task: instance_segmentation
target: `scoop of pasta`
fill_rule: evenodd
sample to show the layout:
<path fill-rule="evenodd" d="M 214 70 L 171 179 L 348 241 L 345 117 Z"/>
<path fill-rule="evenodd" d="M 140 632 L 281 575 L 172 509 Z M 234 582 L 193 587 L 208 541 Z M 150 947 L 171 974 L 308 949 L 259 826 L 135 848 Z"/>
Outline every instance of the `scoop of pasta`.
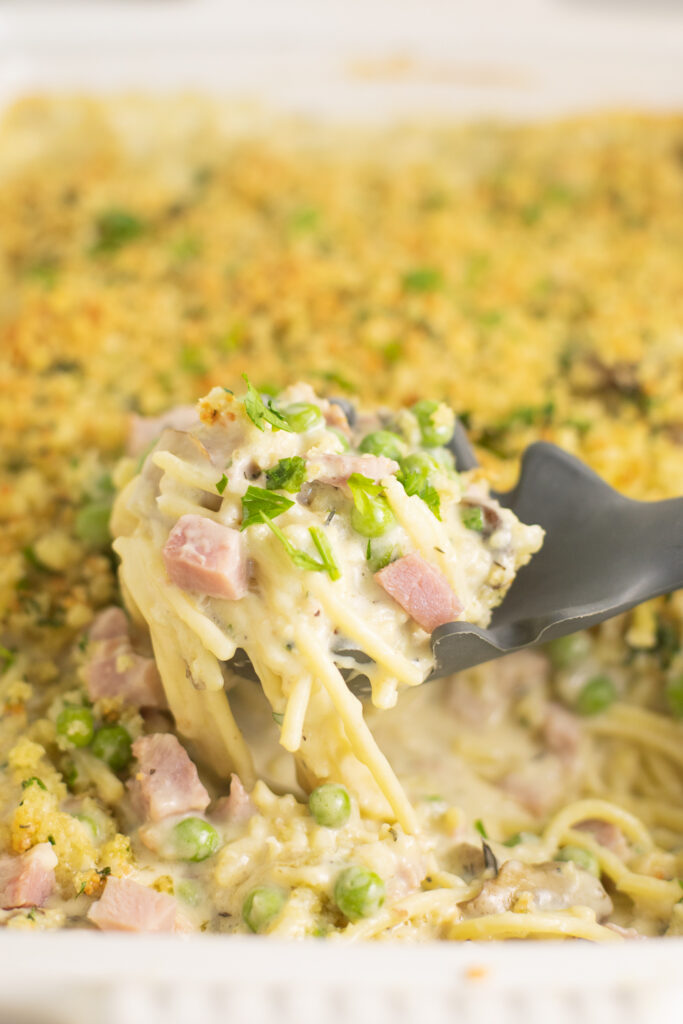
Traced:
<path fill-rule="evenodd" d="M 361 669 L 371 682 L 373 704 L 392 707 L 401 688 L 420 685 L 432 670 L 431 630 L 456 617 L 485 626 L 519 569 L 542 544 L 542 529 L 525 525 L 491 498 L 480 470 L 458 475 L 447 447 L 454 425 L 453 411 L 435 402 L 419 402 L 410 410 L 356 416 L 352 425 L 341 406 L 318 397 L 308 385 L 299 383 L 266 402 L 248 382 L 245 396 L 216 387 L 199 402 L 194 423 L 183 409 L 182 429 L 175 429 L 172 412 L 161 421 L 161 435 L 118 497 L 112 522 L 124 596 L 131 610 L 147 623 L 168 701 L 179 732 L 192 740 L 218 773 L 237 771 L 247 782 L 253 773 L 249 751 L 232 716 L 225 684 L 232 681 L 229 661 L 240 648 L 249 655 L 280 728 L 280 743 L 295 755 L 301 780 L 309 787 L 330 779 L 345 782 L 366 814 L 398 820 L 408 832 L 415 830 L 414 814 L 407 797 L 364 721 L 362 703 L 348 689 L 341 671 L 358 669 L 349 651 L 361 651 L 372 660 Z"/>

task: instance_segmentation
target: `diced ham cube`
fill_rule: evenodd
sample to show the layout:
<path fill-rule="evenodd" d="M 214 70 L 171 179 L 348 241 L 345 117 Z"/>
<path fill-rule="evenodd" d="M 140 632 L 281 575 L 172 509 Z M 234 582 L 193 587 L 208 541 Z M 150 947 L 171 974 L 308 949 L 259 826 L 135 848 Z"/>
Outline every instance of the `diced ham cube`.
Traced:
<path fill-rule="evenodd" d="M 54 869 L 57 863 L 57 858 L 50 843 L 40 843 L 19 856 L 8 855 L 0 858 L 0 906 L 3 910 L 23 907 L 42 906 L 53 890 L 55 883 L 55 874 Z"/>
<path fill-rule="evenodd" d="M 547 748 L 564 759 L 571 761 L 578 755 L 581 739 L 581 726 L 578 717 L 555 702 L 549 702 L 541 728 L 541 734 Z"/>
<path fill-rule="evenodd" d="M 128 636 L 129 628 L 128 620 L 121 607 L 111 606 L 98 613 L 90 627 L 88 635 L 91 642 L 119 637 Z"/>
<path fill-rule="evenodd" d="M 203 811 L 210 802 L 209 794 L 199 779 L 196 767 L 176 737 L 168 732 L 139 737 L 133 744 L 132 750 L 138 761 L 138 770 L 128 784 L 134 804 L 140 815 L 152 821 L 158 821 L 170 815 L 183 814 L 194 810 Z"/>
<path fill-rule="evenodd" d="M 429 633 L 442 624 L 455 620 L 462 611 L 464 607 L 446 579 L 440 571 L 428 563 L 418 553 L 412 553 L 391 563 L 375 574 L 375 580 L 408 614 L 419 625 Z"/>
<path fill-rule="evenodd" d="M 216 801 L 214 816 L 233 824 L 242 824 L 247 821 L 257 812 L 249 794 L 244 787 L 238 775 L 232 773 L 231 778 L 229 795 Z"/>
<path fill-rule="evenodd" d="M 154 659 L 142 656 L 134 652 L 127 636 L 116 636 L 99 641 L 94 647 L 91 659 L 85 667 L 85 679 L 89 696 L 93 701 L 105 697 L 119 697 L 126 703 L 136 707 L 163 707 L 165 703 L 163 688 Z"/>
<path fill-rule="evenodd" d="M 578 830 L 588 833 L 594 837 L 598 843 L 609 849 L 623 860 L 628 858 L 630 851 L 629 845 L 622 831 L 613 823 L 599 819 L 587 819 L 573 826 Z"/>
<path fill-rule="evenodd" d="M 246 594 L 248 587 L 247 561 L 242 537 L 239 532 L 200 515 L 188 514 L 180 517 L 170 533 L 163 550 L 163 557 L 168 574 L 173 583 L 185 590 L 218 598 L 237 600 Z"/>
<path fill-rule="evenodd" d="M 165 428 L 171 428 L 181 431 L 187 431 L 198 425 L 200 421 L 198 413 L 195 407 L 190 405 L 181 405 L 169 410 L 158 417 L 142 417 L 136 414 L 131 415 L 127 445 L 127 454 L 133 457 L 140 455 L 159 437 Z"/>
<path fill-rule="evenodd" d="M 89 651 L 90 657 L 84 669 L 84 676 L 90 698 L 94 700 L 102 698 L 121 698 L 125 703 L 137 707 L 164 707 L 166 702 L 160 677 L 154 659 L 138 655 L 131 647 L 128 619 L 122 609 L 113 606 L 105 609 L 97 615 L 89 631 L 90 646 Z"/>
<path fill-rule="evenodd" d="M 108 877 L 102 897 L 90 907 L 87 917 L 100 929 L 107 931 L 142 932 L 172 932 L 176 930 L 177 905 L 173 896 L 159 892 L 128 879 Z"/>
<path fill-rule="evenodd" d="M 340 454 L 328 453 L 310 459 L 314 477 L 317 481 L 337 487 L 341 487 L 347 484 L 350 476 L 357 473 L 373 480 L 378 481 L 397 472 L 399 468 L 397 461 L 386 457 L 367 454 Z"/>

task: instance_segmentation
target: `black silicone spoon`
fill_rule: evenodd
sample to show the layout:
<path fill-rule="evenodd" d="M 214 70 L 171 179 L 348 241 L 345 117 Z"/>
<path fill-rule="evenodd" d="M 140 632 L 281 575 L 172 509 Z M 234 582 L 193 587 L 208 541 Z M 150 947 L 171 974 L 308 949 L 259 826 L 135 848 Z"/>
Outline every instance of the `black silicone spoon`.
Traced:
<path fill-rule="evenodd" d="M 500 503 L 512 510 L 523 523 L 538 523 L 547 531 L 543 547 L 519 573 L 503 602 L 494 612 L 488 629 L 462 622 L 448 623 L 438 628 L 431 637 L 437 665 L 430 678 L 440 677 L 599 623 L 649 599 L 683 587 L 683 497 L 655 502 L 633 501 L 614 490 L 584 463 L 553 444 L 538 441 L 524 452 L 518 483 L 512 491 L 495 494 Z M 451 445 L 459 471 L 473 468 L 478 462 L 459 423 Z"/>

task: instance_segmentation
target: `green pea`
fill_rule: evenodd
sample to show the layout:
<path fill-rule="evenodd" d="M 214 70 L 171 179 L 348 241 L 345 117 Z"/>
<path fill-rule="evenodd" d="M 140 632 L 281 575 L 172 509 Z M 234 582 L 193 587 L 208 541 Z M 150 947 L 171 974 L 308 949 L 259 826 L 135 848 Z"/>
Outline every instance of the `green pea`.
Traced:
<path fill-rule="evenodd" d="M 202 899 L 202 890 L 200 884 L 192 880 L 186 880 L 179 883 L 175 886 L 175 894 L 184 902 L 190 906 L 195 907 L 201 903 Z"/>
<path fill-rule="evenodd" d="M 97 501 L 84 506 L 76 515 L 74 530 L 77 537 L 90 546 L 97 548 L 108 546 L 111 540 L 109 525 L 111 513 L 111 502 Z"/>
<path fill-rule="evenodd" d="M 300 402 L 287 405 L 280 413 L 285 419 L 293 432 L 301 433 L 306 431 L 319 424 L 322 420 L 322 414 L 318 406 L 309 403 Z"/>
<path fill-rule="evenodd" d="M 351 801 L 347 789 L 342 785 L 331 783 L 326 783 L 313 790 L 309 798 L 309 809 L 312 816 L 319 826 L 336 829 L 344 825 L 348 821 L 351 810 Z"/>
<path fill-rule="evenodd" d="M 554 668 L 559 669 L 570 668 L 578 662 L 589 653 L 591 645 L 590 640 L 586 633 L 581 632 L 555 638 L 546 645 L 545 649 Z"/>
<path fill-rule="evenodd" d="M 353 921 L 373 915 L 382 907 L 385 899 L 385 884 L 377 874 L 363 867 L 354 865 L 343 870 L 337 878 L 334 889 L 334 899 L 338 908 L 349 920 Z"/>
<path fill-rule="evenodd" d="M 395 520 L 386 500 L 379 497 L 366 502 L 362 510 L 354 506 L 351 515 L 351 523 L 354 529 L 363 536 L 372 538 L 383 535 Z"/>
<path fill-rule="evenodd" d="M 382 429 L 373 432 L 365 436 L 360 443 L 359 448 L 360 452 L 380 456 L 385 456 L 392 459 L 397 460 L 401 459 L 402 449 L 402 445 L 401 438 L 395 433 L 391 431 Z"/>
<path fill-rule="evenodd" d="M 673 715 L 678 718 L 683 718 L 683 675 L 680 675 L 670 680 L 669 680 L 666 686 L 666 696 L 669 707 Z"/>
<path fill-rule="evenodd" d="M 220 845 L 220 838 L 218 833 L 212 825 L 200 817 L 188 817 L 176 824 L 173 829 L 173 844 L 175 855 L 182 860 L 196 862 L 200 862 L 205 860 L 216 852 Z"/>
<path fill-rule="evenodd" d="M 91 711 L 85 707 L 65 707 L 58 715 L 56 721 L 56 730 L 58 735 L 64 738 L 72 745 L 76 747 L 86 747 L 93 741 L 94 733 L 94 723 Z"/>
<path fill-rule="evenodd" d="M 348 485 L 351 491 L 354 504 L 351 515 L 351 524 L 356 531 L 365 537 L 376 537 L 381 535 L 394 523 L 394 517 L 386 500 L 382 495 L 380 486 L 370 479 L 360 474 L 353 473 L 349 478 Z"/>
<path fill-rule="evenodd" d="M 95 734 L 92 744 L 92 753 L 97 757 L 102 760 L 115 772 L 121 771 L 127 767 L 132 757 L 132 747 L 130 735 L 121 724 L 101 727 Z"/>
<path fill-rule="evenodd" d="M 242 916 L 245 923 L 250 930 L 255 933 L 261 933 L 268 927 L 279 914 L 284 907 L 287 897 L 284 891 L 272 886 L 258 886 L 250 891 L 243 904 L 242 911 Z"/>
<path fill-rule="evenodd" d="M 455 457 L 450 449 L 443 447 L 435 447 L 430 449 L 428 457 L 432 459 L 435 464 L 443 470 L 449 473 L 454 473 L 456 469 Z"/>
<path fill-rule="evenodd" d="M 571 845 L 566 845 L 556 855 L 554 859 L 561 862 L 572 862 L 581 869 L 599 878 L 601 873 L 600 866 L 598 861 L 593 854 L 583 848 Z"/>
<path fill-rule="evenodd" d="M 464 526 L 468 529 L 478 532 L 483 532 L 485 524 L 483 511 L 481 507 L 475 506 L 463 508 L 461 512 L 461 518 Z"/>
<path fill-rule="evenodd" d="M 428 481 L 436 467 L 433 459 L 429 456 L 421 453 L 417 453 L 405 457 L 400 460 L 400 468 L 397 478 L 402 484 L 408 495 L 419 494 Z"/>
<path fill-rule="evenodd" d="M 617 692 L 612 680 L 607 675 L 598 675 L 589 680 L 581 690 L 576 701 L 576 710 L 581 714 L 587 716 L 593 715 L 603 712 L 613 703 L 617 696 Z"/>
<path fill-rule="evenodd" d="M 416 416 L 421 433 L 422 442 L 426 447 L 435 448 L 447 444 L 453 437 L 455 426 L 455 417 L 453 411 L 444 404 L 431 400 L 421 400 L 412 407 L 412 412 Z"/>

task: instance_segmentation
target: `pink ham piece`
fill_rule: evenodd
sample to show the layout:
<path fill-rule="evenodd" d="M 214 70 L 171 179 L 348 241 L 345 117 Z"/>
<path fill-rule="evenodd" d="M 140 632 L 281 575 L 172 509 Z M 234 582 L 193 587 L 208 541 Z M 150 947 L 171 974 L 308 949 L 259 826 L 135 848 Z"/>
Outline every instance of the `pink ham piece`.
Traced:
<path fill-rule="evenodd" d="M 594 837 L 598 843 L 609 849 L 623 860 L 627 859 L 631 851 L 628 843 L 622 831 L 612 823 L 601 819 L 587 819 L 573 826 L 578 830 L 588 833 Z"/>
<path fill-rule="evenodd" d="M 455 620 L 463 610 L 463 606 L 440 571 L 428 563 L 418 553 L 412 553 L 391 563 L 376 573 L 374 577 L 377 582 L 408 614 L 419 625 L 429 633 L 442 624 Z"/>
<path fill-rule="evenodd" d="M 569 761 L 575 759 L 578 754 L 581 742 L 581 726 L 577 717 L 561 706 L 553 702 L 549 702 L 541 728 L 541 735 L 548 750 Z"/>
<path fill-rule="evenodd" d="M 172 932 L 176 930 L 177 908 L 175 899 L 170 895 L 156 891 L 131 880 L 108 877 L 102 897 L 90 907 L 87 916 L 99 929 L 107 931 L 142 932 Z"/>
<path fill-rule="evenodd" d="M 163 688 L 154 659 L 141 656 L 133 652 L 127 636 L 100 641 L 85 671 L 85 677 L 90 700 L 119 697 L 127 704 L 137 707 L 165 707 Z"/>
<path fill-rule="evenodd" d="M 115 606 L 111 606 L 98 613 L 89 630 L 89 638 L 91 642 L 127 636 L 129 631 L 128 619 L 121 608 Z"/>
<path fill-rule="evenodd" d="M 3 910 L 23 907 L 42 906 L 52 892 L 55 884 L 55 874 L 54 869 L 57 863 L 57 858 L 50 843 L 40 843 L 21 855 L 0 857 L 0 906 Z"/>
<path fill-rule="evenodd" d="M 128 622 L 122 610 L 114 606 L 106 609 L 97 616 L 90 629 L 89 636 L 92 646 L 90 659 L 85 667 L 84 674 L 89 696 L 93 701 L 102 698 L 120 698 L 126 703 L 136 707 L 164 707 L 165 703 L 162 683 L 154 659 L 139 655 L 133 651 L 128 633 Z"/>
<path fill-rule="evenodd" d="M 346 485 L 351 475 L 357 473 L 377 482 L 397 472 L 399 468 L 397 461 L 386 457 L 367 454 L 356 455 L 350 454 L 324 454 L 311 459 L 315 479 L 323 483 L 338 487 Z"/>
<path fill-rule="evenodd" d="M 127 783 L 134 804 L 141 816 L 153 821 L 158 821 L 171 815 L 183 814 L 194 810 L 203 811 L 210 802 L 209 794 L 199 779 L 196 767 L 174 735 L 167 733 L 159 733 L 138 738 L 132 745 L 133 753 L 138 760 L 138 769 L 133 778 Z"/>
<path fill-rule="evenodd" d="M 127 447 L 127 454 L 133 457 L 143 454 L 161 434 L 164 429 L 171 428 L 181 431 L 188 431 L 199 424 L 199 416 L 195 407 L 190 405 L 182 405 L 174 408 L 157 417 L 142 417 L 136 414 L 132 415 L 130 420 Z"/>
<path fill-rule="evenodd" d="M 241 533 L 200 515 L 188 514 L 180 517 L 171 531 L 162 552 L 167 572 L 172 582 L 182 589 L 192 592 L 229 600 L 238 600 L 246 594 L 248 587 L 247 561 Z"/>
<path fill-rule="evenodd" d="M 212 816 L 233 824 L 242 824 L 247 821 L 257 812 L 249 794 L 244 787 L 238 775 L 232 773 L 231 778 L 229 795 L 216 801 L 215 810 Z"/>

